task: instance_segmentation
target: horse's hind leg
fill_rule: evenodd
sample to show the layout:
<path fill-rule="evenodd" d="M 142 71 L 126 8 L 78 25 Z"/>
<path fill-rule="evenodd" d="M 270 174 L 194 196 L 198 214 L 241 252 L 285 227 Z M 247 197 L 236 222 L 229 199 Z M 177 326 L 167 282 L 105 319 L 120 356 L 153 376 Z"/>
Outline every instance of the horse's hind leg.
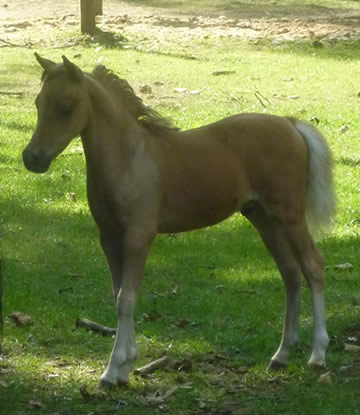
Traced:
<path fill-rule="evenodd" d="M 305 224 L 302 229 L 298 229 L 298 233 L 294 232 L 294 235 L 298 235 L 294 243 L 294 248 L 299 254 L 302 271 L 311 291 L 312 298 L 313 320 L 313 340 L 311 357 L 308 362 L 309 366 L 314 367 L 325 367 L 325 354 L 329 343 L 329 339 L 326 328 L 324 288 L 323 257 L 316 247 Z"/>
<path fill-rule="evenodd" d="M 281 342 L 279 348 L 273 356 L 269 364 L 269 368 L 276 369 L 282 367 L 287 366 L 290 352 L 292 347 L 298 343 L 298 333 L 300 306 L 301 272 L 300 266 L 294 254 L 285 232 L 284 227 L 268 215 L 259 204 L 257 207 L 248 212 L 244 212 L 245 216 L 250 220 L 261 236 L 267 248 L 273 257 L 281 274 L 286 290 L 286 306 L 284 326 Z"/>
<path fill-rule="evenodd" d="M 286 225 L 286 236 L 292 249 L 293 254 L 300 266 L 303 274 L 311 290 L 313 317 L 313 340 L 311 357 L 308 362 L 309 366 L 314 367 L 325 367 L 325 355 L 329 343 L 329 339 L 326 328 L 324 288 L 323 260 L 322 256 L 316 247 L 309 232 L 306 222 L 304 218 L 300 223 L 296 224 Z"/>
<path fill-rule="evenodd" d="M 269 367 L 276 368 L 287 364 L 290 347 L 297 342 L 297 327 L 299 314 L 300 288 L 300 274 L 304 275 L 311 290 L 314 326 L 312 352 L 309 362 L 309 366 L 321 367 L 325 366 L 325 355 L 329 340 L 326 328 L 324 292 L 323 260 L 312 239 L 304 218 L 298 222 L 286 223 L 271 218 L 260 208 L 248 217 L 261 234 L 265 244 L 274 258 L 277 264 L 285 284 L 287 299 L 285 320 L 282 341 L 277 351 L 272 358 Z"/>

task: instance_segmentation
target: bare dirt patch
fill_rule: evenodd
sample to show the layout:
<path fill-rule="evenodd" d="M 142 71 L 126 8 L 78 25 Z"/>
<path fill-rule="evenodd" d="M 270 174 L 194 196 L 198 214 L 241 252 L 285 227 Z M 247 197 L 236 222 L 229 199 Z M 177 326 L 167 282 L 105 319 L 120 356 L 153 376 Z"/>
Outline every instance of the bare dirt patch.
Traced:
<path fill-rule="evenodd" d="M 275 42 L 306 40 L 326 40 L 335 41 L 345 39 L 360 39 L 360 13 L 353 9 L 332 9 L 309 6 L 291 10 L 277 7 L 275 2 L 269 7 L 261 12 L 257 9 L 243 9 L 239 7 L 230 11 L 208 12 L 200 12 L 185 14 L 179 10 L 132 6 L 124 1 L 104 1 L 104 16 L 98 17 L 98 25 L 102 30 L 116 34 L 140 36 L 145 34 L 159 41 L 168 37 L 194 39 L 213 37 L 226 37 L 248 41 L 257 41 L 265 38 Z M 47 46 L 56 45 L 56 35 L 49 36 L 50 30 L 65 31 L 72 27 L 76 30 L 79 26 L 79 1 L 65 0 L 60 2 L 33 0 L 13 0 L 0 3 L 0 47 L 18 44 L 22 46 Z"/>

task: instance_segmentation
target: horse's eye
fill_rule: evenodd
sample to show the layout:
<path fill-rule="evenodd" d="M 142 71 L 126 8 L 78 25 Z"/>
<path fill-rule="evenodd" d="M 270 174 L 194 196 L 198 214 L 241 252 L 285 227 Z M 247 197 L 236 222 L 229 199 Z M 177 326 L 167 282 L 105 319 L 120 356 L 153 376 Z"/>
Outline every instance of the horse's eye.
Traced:
<path fill-rule="evenodd" d="M 70 116 L 73 110 L 73 102 L 66 100 L 67 101 L 63 101 L 58 104 L 58 112 L 63 116 Z"/>

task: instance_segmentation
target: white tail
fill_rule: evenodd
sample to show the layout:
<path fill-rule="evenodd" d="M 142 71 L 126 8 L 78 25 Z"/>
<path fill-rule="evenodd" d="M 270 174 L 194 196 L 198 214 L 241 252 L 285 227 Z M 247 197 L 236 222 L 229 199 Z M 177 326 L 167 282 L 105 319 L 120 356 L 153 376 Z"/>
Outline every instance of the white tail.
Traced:
<path fill-rule="evenodd" d="M 336 204 L 335 196 L 333 188 L 332 165 L 332 157 L 328 146 L 325 140 L 319 131 L 313 126 L 297 120 L 293 120 L 295 127 L 307 144 L 309 156 L 307 188 L 307 219 L 309 227 L 315 236 L 321 235 L 324 231 L 328 231 L 334 222 L 333 220 L 335 212 Z"/>

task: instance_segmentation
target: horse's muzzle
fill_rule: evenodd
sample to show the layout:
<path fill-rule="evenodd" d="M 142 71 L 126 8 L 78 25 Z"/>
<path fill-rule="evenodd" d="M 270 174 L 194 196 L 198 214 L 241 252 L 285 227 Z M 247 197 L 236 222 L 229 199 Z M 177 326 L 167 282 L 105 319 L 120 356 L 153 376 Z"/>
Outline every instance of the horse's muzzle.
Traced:
<path fill-rule="evenodd" d="M 47 171 L 51 163 L 51 157 L 46 154 L 44 150 L 29 150 L 25 149 L 22 154 L 23 162 L 26 168 L 31 171 L 35 173 L 43 173 Z"/>

